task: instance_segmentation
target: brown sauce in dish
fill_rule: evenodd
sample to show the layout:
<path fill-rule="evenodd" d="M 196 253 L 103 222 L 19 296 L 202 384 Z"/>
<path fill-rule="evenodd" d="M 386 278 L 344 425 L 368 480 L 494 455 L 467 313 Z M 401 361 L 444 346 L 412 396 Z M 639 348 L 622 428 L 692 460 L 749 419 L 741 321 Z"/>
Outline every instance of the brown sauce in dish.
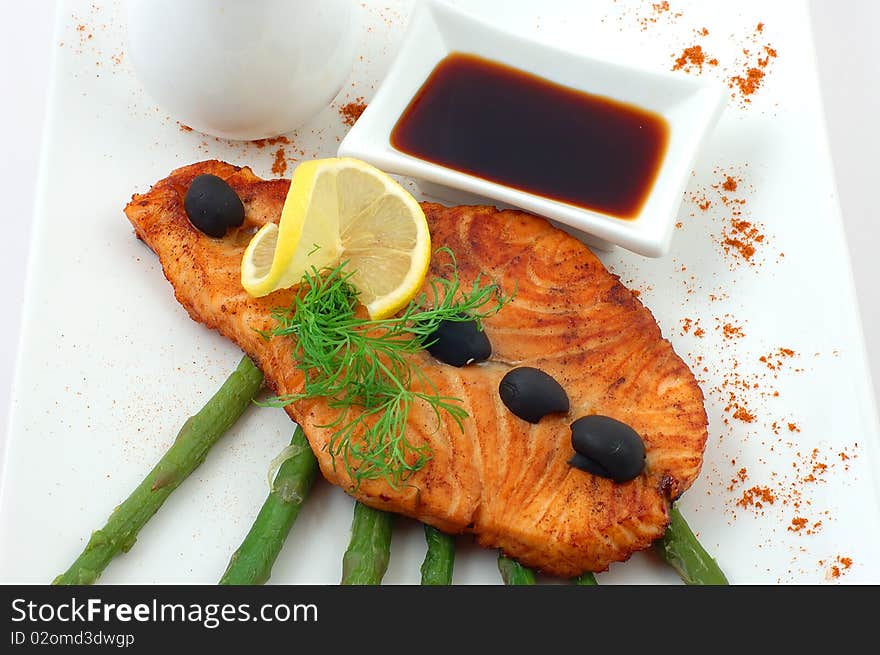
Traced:
<path fill-rule="evenodd" d="M 468 54 L 454 53 L 439 62 L 396 123 L 391 134 L 391 145 L 401 152 L 519 190 L 621 218 L 636 218 L 656 178 L 668 141 L 668 123 L 659 115 L 635 106 L 572 89 L 499 63 Z"/>

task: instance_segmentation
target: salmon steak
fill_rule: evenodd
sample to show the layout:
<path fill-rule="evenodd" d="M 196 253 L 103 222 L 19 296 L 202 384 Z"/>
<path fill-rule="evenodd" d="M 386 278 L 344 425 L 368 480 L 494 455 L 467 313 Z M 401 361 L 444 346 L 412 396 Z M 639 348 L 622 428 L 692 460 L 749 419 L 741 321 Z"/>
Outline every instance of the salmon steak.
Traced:
<path fill-rule="evenodd" d="M 484 206 L 450 207 L 423 202 L 434 249 L 447 247 L 456 257 L 462 288 L 468 288 L 481 273 L 495 281 L 506 292 L 517 290 L 512 301 L 482 323 L 493 347 L 489 361 L 458 368 L 440 362 L 424 351 L 409 355 L 437 386 L 440 394 L 457 398 L 468 414 L 461 427 L 442 413 L 440 421 L 427 403 L 414 403 L 407 418 L 407 440 L 430 447 L 432 458 L 403 484 L 395 487 L 384 479 L 364 479 L 357 486 L 328 450 L 337 413 L 322 397 L 293 402 L 284 409 L 303 428 L 325 478 L 368 506 L 405 515 L 449 533 L 472 533 L 478 542 L 549 574 L 568 577 L 604 570 L 662 537 L 669 520 L 669 506 L 699 475 L 708 430 L 703 395 L 692 373 L 664 338 L 652 314 L 581 242 L 536 216 Z M 261 298 L 250 297 L 241 286 L 240 267 L 244 251 L 256 228 L 279 220 L 290 180 L 262 180 L 249 169 L 214 160 L 179 168 L 142 195 L 135 195 L 124 210 L 138 237 L 155 252 L 179 302 L 194 320 L 220 332 L 247 353 L 264 373 L 268 387 L 281 397 L 299 393 L 304 389 L 304 375 L 293 358 L 294 344 L 290 337 L 263 338 L 259 333 L 276 326 L 270 310 L 291 305 L 295 290 L 281 290 Z M 610 416 L 631 426 L 645 442 L 646 466 L 636 478 L 622 484 L 572 467 L 571 422 L 591 414 Z M 570 397 L 570 412 L 547 415 L 534 425 L 513 415 L 499 397 L 499 383 L 508 370 L 522 366 L 536 367 L 555 377 Z M 184 197 L 193 179 L 204 172 L 223 178 L 239 196 L 245 206 L 245 223 L 221 238 L 210 238 L 192 226 L 184 209 Z M 448 274 L 448 259 L 432 262 L 427 279 Z"/>

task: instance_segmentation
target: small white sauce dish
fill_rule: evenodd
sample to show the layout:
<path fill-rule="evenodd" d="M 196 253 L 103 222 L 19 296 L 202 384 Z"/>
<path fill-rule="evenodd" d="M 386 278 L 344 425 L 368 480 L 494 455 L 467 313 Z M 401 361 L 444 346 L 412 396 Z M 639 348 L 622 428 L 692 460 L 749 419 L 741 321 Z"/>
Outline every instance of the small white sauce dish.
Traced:
<path fill-rule="evenodd" d="M 399 52 L 386 77 L 368 107 L 339 146 L 338 155 L 360 158 L 388 172 L 413 177 L 426 195 L 457 204 L 498 204 L 515 207 L 549 218 L 601 250 L 617 245 L 645 256 L 660 257 L 668 253 L 680 203 L 698 153 L 721 114 L 727 97 L 721 84 L 669 73 L 658 73 L 572 53 L 536 42 L 527 37 L 506 33 L 462 11 L 435 0 L 428 0 L 417 6 Z M 668 123 L 669 133 L 667 147 L 654 183 L 637 217 L 622 219 L 506 186 L 403 153 L 391 146 L 391 133 L 401 115 L 439 62 L 453 52 L 474 54 L 584 92 L 626 103 L 661 115 Z"/>
<path fill-rule="evenodd" d="M 358 29 L 353 0 L 150 0 L 126 0 L 128 54 L 147 93 L 178 121 L 201 132 L 228 139 L 245 140 L 273 137 L 297 128 L 330 104 L 351 72 Z"/>

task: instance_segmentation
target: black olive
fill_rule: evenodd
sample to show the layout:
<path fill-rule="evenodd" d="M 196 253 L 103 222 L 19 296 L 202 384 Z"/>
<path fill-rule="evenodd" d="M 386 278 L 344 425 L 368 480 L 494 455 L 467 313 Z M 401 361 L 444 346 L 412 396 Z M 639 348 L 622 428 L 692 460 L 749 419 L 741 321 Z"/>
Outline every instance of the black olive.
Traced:
<path fill-rule="evenodd" d="M 241 200 L 234 190 L 222 179 L 216 176 L 208 174 L 203 174 L 194 178 L 184 198 L 184 207 L 189 220 L 195 228 L 207 235 L 216 238 L 223 237 L 229 228 L 242 225 L 244 218 L 244 207 Z"/>
<path fill-rule="evenodd" d="M 543 416 L 552 413 L 563 413 L 569 411 L 569 399 L 563 388 L 554 378 L 543 371 L 530 367 L 521 367 L 509 371 L 502 379 L 499 386 L 500 397 L 509 410 L 518 417 L 531 423 L 538 423 Z"/>
<path fill-rule="evenodd" d="M 620 482 L 631 480 L 640 475 L 645 466 L 645 457 L 646 453 L 644 443 L 638 433 L 628 425 L 610 417 L 598 415 L 590 415 L 578 419 L 571 424 L 572 436 L 572 445 L 577 454 L 569 460 L 570 465 L 593 474 Z"/>
<path fill-rule="evenodd" d="M 472 320 L 457 321 L 453 320 L 443 320 L 432 334 L 425 341 L 430 344 L 425 349 L 435 358 L 449 365 L 460 367 L 473 363 L 487 360 L 492 354 L 491 344 L 485 332 L 480 330 L 476 322 Z"/>

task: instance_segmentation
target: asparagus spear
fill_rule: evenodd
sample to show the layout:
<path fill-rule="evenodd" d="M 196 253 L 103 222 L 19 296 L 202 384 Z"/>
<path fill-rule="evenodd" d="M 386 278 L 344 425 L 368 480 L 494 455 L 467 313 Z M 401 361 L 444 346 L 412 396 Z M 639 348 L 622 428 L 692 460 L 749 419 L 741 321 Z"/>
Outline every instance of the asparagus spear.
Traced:
<path fill-rule="evenodd" d="M 263 375 L 246 355 L 235 371 L 200 411 L 186 421 L 172 445 L 142 482 L 122 504 L 115 508 L 104 527 L 94 532 L 84 550 L 68 570 L 57 577 L 52 584 L 93 584 L 112 559 L 121 552 L 127 552 L 134 544 L 139 532 L 172 492 L 205 458 L 209 450 L 246 409 L 262 385 Z"/>
<path fill-rule="evenodd" d="M 451 585 L 455 555 L 455 538 L 425 524 L 424 528 L 427 544 L 427 552 L 421 568 L 421 585 Z"/>
<path fill-rule="evenodd" d="M 573 579 L 573 584 L 580 586 L 599 586 L 593 573 L 589 572 L 586 572 L 581 575 Z"/>
<path fill-rule="evenodd" d="M 505 584 L 510 585 L 526 585 L 535 584 L 535 575 L 532 570 L 521 566 L 518 562 L 499 555 L 498 566 Z M 586 572 L 576 578 L 572 579 L 572 583 L 579 586 L 599 586 L 593 573 Z"/>
<path fill-rule="evenodd" d="M 498 567 L 505 585 L 532 585 L 536 584 L 535 573 L 530 569 L 524 567 L 515 560 L 511 559 L 499 554 L 498 561 Z"/>
<path fill-rule="evenodd" d="M 343 559 L 342 585 L 379 585 L 389 563 L 393 515 L 356 502 L 352 524 L 352 535 Z"/>
<path fill-rule="evenodd" d="M 291 441 L 291 446 L 297 449 L 295 454 L 283 462 L 276 475 L 269 494 L 245 539 L 232 556 L 220 583 L 226 585 L 244 585 L 263 584 L 269 579 L 273 565 L 289 532 L 292 527 L 316 477 L 317 461 L 301 428 L 297 426 Z"/>
<path fill-rule="evenodd" d="M 676 506 L 671 506 L 670 511 L 670 523 L 663 538 L 655 542 L 655 549 L 664 560 L 675 569 L 686 584 L 691 585 L 725 585 L 729 584 L 724 574 L 715 561 L 701 545 Z"/>

